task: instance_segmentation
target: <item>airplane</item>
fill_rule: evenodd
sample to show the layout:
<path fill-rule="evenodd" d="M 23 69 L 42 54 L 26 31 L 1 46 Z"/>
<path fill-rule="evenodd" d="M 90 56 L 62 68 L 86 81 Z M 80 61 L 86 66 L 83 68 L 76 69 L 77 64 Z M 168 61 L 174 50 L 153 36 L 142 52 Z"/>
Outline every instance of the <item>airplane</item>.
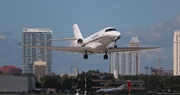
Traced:
<path fill-rule="evenodd" d="M 104 93 L 111 92 L 115 92 L 123 90 L 126 85 L 122 84 L 124 85 L 120 85 L 122 86 L 116 88 L 112 88 L 102 89 L 96 90 L 97 93 L 102 92 L 106 92 Z"/>
<path fill-rule="evenodd" d="M 31 48 L 38 48 L 42 49 L 53 50 L 69 52 L 81 53 L 84 54 L 83 58 L 86 59 L 88 59 L 88 54 L 99 54 L 104 53 L 103 59 L 108 59 L 108 54 L 110 54 L 112 52 L 117 52 L 134 51 L 145 50 L 150 49 L 154 49 L 159 48 L 161 47 L 119 47 L 116 45 L 117 39 L 118 41 L 121 37 L 121 33 L 118 31 L 113 27 L 108 27 L 101 30 L 100 31 L 93 34 L 86 38 L 83 38 L 83 37 L 79 28 L 77 24 L 74 24 L 73 26 L 74 34 L 74 38 L 68 38 L 50 39 L 50 40 L 54 41 L 61 40 L 59 41 L 66 40 L 71 40 L 72 42 L 70 46 L 33 46 L 19 43 L 19 45 Z M 114 47 L 110 47 L 108 46 L 112 43 L 114 43 Z"/>

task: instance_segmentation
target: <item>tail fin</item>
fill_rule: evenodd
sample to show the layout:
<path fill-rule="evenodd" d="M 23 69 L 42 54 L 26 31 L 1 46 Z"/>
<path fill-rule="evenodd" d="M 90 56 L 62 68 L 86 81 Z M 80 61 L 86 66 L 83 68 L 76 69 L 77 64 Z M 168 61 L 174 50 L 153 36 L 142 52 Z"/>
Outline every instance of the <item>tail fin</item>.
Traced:
<path fill-rule="evenodd" d="M 74 32 L 74 36 L 75 38 L 79 38 L 83 39 L 83 37 L 81 33 L 77 24 L 74 24 L 73 27 Z"/>

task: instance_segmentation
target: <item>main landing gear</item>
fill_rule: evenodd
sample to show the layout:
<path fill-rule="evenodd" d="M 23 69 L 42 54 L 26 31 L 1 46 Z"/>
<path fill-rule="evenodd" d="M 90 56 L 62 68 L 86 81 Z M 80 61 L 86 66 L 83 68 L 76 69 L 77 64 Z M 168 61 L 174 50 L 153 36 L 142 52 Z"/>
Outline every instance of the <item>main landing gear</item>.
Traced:
<path fill-rule="evenodd" d="M 85 53 L 83 57 L 85 58 L 83 59 L 88 59 L 88 55 L 86 54 Z"/>
<path fill-rule="evenodd" d="M 106 53 L 104 56 L 104 59 L 108 59 L 108 55 Z"/>
<path fill-rule="evenodd" d="M 84 59 L 88 59 L 88 55 L 86 51 L 83 57 Z M 106 51 L 105 54 L 103 57 L 104 59 L 108 59 L 108 56 Z"/>
<path fill-rule="evenodd" d="M 83 59 L 88 59 L 88 56 L 86 51 L 83 57 L 85 58 Z"/>
<path fill-rule="evenodd" d="M 108 59 L 108 56 L 106 51 L 105 54 L 103 57 L 104 59 Z"/>

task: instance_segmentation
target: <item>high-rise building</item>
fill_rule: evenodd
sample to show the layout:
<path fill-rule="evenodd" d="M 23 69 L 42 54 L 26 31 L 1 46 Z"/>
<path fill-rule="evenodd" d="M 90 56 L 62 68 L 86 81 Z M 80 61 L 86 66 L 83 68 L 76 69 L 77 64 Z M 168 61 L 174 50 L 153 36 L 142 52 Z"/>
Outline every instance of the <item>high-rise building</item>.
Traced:
<path fill-rule="evenodd" d="M 139 51 L 127 51 L 125 52 L 121 52 L 111 53 L 110 56 L 110 73 L 114 73 L 114 71 L 116 71 L 116 75 L 118 71 L 118 74 L 123 75 L 135 75 L 140 74 L 140 64 Z M 139 43 L 138 37 L 132 37 L 132 39 L 130 41 L 128 46 L 131 47 L 139 47 L 140 45 L 140 41 Z"/>
<path fill-rule="evenodd" d="M 137 75 L 136 70 L 137 72 L 136 67 L 136 63 L 137 55 L 136 53 L 126 52 L 119 52 L 115 53 L 111 53 L 110 60 L 110 73 L 114 73 L 114 71 L 115 71 L 117 75 Z"/>
<path fill-rule="evenodd" d="M 137 37 L 133 37 L 133 35 L 129 43 L 129 47 L 140 47 L 140 41 L 138 39 L 138 35 Z M 137 56 L 136 63 L 136 74 L 138 74 L 139 76 L 140 72 L 140 52 L 139 51 L 135 51 L 130 53 L 134 53 L 137 54 L 136 58 Z"/>
<path fill-rule="evenodd" d="M 180 75 L 180 51 L 179 53 L 180 49 L 180 30 L 174 30 L 173 44 L 173 75 L 176 76 Z"/>
<path fill-rule="evenodd" d="M 34 48 L 24 47 L 22 47 L 22 72 L 23 74 L 28 73 L 32 74 L 33 72 L 33 65 L 35 61 L 37 61 L 41 60 L 47 63 L 46 72 L 47 75 L 50 75 L 51 73 L 51 52 L 50 50 Z M 22 33 L 22 43 L 26 45 L 43 46 L 51 46 L 52 44 L 51 40 L 49 39 L 52 39 L 52 30 L 44 28 L 23 28 Z"/>

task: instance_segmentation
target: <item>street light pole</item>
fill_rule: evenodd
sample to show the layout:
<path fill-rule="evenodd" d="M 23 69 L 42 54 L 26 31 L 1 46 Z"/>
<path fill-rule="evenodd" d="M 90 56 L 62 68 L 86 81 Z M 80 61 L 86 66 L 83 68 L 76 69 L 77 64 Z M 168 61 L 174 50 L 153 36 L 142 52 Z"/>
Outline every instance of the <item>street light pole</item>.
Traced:
<path fill-rule="evenodd" d="M 146 69 L 146 75 L 148 75 L 147 77 L 147 84 L 146 82 L 147 86 L 147 92 L 149 90 L 149 66 L 145 66 L 144 68 Z M 147 68 L 148 70 L 148 74 L 147 73 Z"/>

